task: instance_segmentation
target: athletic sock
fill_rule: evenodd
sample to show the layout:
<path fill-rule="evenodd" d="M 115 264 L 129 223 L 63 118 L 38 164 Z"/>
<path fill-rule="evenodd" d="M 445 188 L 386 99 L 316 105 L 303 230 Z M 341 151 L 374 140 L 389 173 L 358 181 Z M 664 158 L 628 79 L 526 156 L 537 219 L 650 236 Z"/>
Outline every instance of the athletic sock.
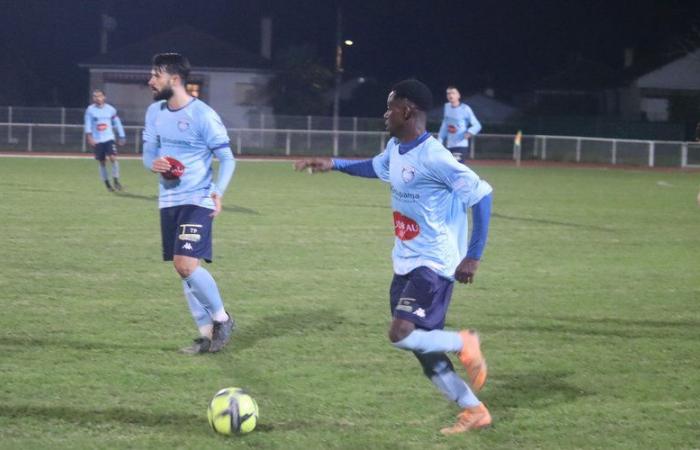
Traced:
<path fill-rule="evenodd" d="M 214 314 L 212 316 L 213 320 L 217 322 L 224 322 L 228 321 L 229 317 L 229 316 L 226 311 L 222 308 Z"/>
<path fill-rule="evenodd" d="M 448 357 L 443 353 L 422 353 L 414 352 L 422 366 L 425 374 L 438 389 L 447 399 L 456 403 L 462 408 L 466 408 L 478 406 L 480 402 L 464 380 L 460 378 L 454 370 L 454 367 Z"/>
<path fill-rule="evenodd" d="M 115 161 L 112 162 L 112 176 L 114 179 L 118 179 L 120 175 L 119 172 L 119 162 L 115 160 Z"/>
<path fill-rule="evenodd" d="M 223 303 L 215 280 L 207 270 L 200 266 L 189 276 L 184 279 L 194 295 L 200 302 L 205 309 L 211 313 L 219 311 L 223 309 Z"/>
<path fill-rule="evenodd" d="M 401 349 L 410 350 L 421 353 L 444 352 L 460 352 L 463 346 L 462 340 L 458 332 L 439 330 L 414 330 L 406 337 L 400 341 L 393 343 L 393 345 Z"/>
<path fill-rule="evenodd" d="M 107 170 L 106 166 L 99 164 L 101 165 L 98 165 L 101 178 L 104 181 L 108 181 L 108 177 Z"/>
<path fill-rule="evenodd" d="M 191 314 L 197 326 L 201 331 L 202 327 L 208 326 L 212 326 L 212 320 L 210 314 L 204 306 L 194 294 L 186 281 L 182 280 L 184 294 L 187 300 Z"/>

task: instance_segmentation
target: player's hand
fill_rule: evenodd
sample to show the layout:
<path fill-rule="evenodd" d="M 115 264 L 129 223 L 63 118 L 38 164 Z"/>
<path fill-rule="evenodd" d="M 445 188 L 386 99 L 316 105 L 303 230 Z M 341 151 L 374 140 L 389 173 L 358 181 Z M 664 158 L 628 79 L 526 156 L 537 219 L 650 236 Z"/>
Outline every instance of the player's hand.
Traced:
<path fill-rule="evenodd" d="M 476 271 L 477 271 L 480 263 L 478 259 L 464 258 L 457 267 L 454 275 L 456 280 L 461 283 L 473 283 Z"/>
<path fill-rule="evenodd" d="M 119 146 L 124 146 L 126 143 L 126 139 L 124 138 L 119 138 L 117 143 L 118 143 Z"/>
<path fill-rule="evenodd" d="M 320 172 L 327 172 L 333 169 L 333 161 L 329 158 L 311 158 L 309 159 L 299 160 L 294 163 L 294 169 L 297 171 L 302 171 L 306 170 L 311 173 Z"/>
<path fill-rule="evenodd" d="M 465 138 L 468 140 L 472 138 L 473 136 L 474 135 L 469 132 L 465 133 Z"/>
<path fill-rule="evenodd" d="M 155 159 L 152 164 L 151 171 L 155 173 L 164 173 L 170 170 L 170 164 L 164 157 L 160 157 L 160 158 Z"/>
<path fill-rule="evenodd" d="M 94 147 L 96 146 L 96 142 L 92 136 L 91 135 L 87 135 L 86 138 L 88 143 L 90 147 Z"/>
<path fill-rule="evenodd" d="M 221 197 L 220 195 L 215 192 L 211 194 L 211 197 L 214 202 L 215 209 L 214 210 L 209 216 L 213 218 L 220 214 L 221 210 L 222 210 Z"/>

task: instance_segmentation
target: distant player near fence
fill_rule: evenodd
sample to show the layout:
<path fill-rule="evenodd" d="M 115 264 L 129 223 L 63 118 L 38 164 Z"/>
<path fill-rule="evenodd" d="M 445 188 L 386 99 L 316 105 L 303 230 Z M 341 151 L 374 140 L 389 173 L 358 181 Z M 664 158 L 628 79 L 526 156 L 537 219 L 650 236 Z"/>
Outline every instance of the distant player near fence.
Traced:
<path fill-rule="evenodd" d="M 99 164 L 100 175 L 108 191 L 121 190 L 122 186 L 119 180 L 119 165 L 117 158 L 114 129 L 116 129 L 119 137 L 118 142 L 121 147 L 125 144 L 125 132 L 116 110 L 113 106 L 107 103 L 105 93 L 100 89 L 95 89 L 92 93 L 93 103 L 85 110 L 84 127 L 87 142 L 93 148 L 95 157 Z M 113 186 L 109 181 L 106 166 L 106 159 L 111 161 Z"/>
<path fill-rule="evenodd" d="M 482 126 L 471 108 L 460 100 L 461 98 L 459 90 L 454 86 L 449 86 L 446 90 L 446 96 L 448 101 L 444 106 L 443 120 L 439 132 L 439 139 L 445 146 L 459 160 L 466 158 L 469 154 L 470 139 L 481 131 Z"/>

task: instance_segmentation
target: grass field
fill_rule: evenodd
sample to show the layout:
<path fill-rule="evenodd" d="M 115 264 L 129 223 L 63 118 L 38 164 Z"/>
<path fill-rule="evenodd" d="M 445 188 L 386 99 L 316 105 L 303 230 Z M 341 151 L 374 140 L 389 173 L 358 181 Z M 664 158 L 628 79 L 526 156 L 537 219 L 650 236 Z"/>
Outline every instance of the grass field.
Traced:
<path fill-rule="evenodd" d="M 290 163 L 240 162 L 215 229 L 215 262 L 209 267 L 239 325 L 231 345 L 219 354 L 191 357 L 176 353 L 196 335 L 176 274 L 160 257 L 155 176 L 146 173 L 138 161 L 121 161 L 125 194 L 108 194 L 100 183 L 95 161 L 0 158 L 0 299 L 0 448 L 68 448 L 444 449 L 577 448 L 655 449 L 700 448 L 700 209 L 695 204 L 700 174 L 596 169 L 475 167 L 496 189 L 490 241 L 475 285 L 456 287 L 448 322 L 449 328 L 476 327 L 481 331 L 491 376 L 481 396 L 494 416 L 495 428 L 469 435 L 442 437 L 437 430 L 452 423 L 458 408 L 446 402 L 425 378 L 412 355 L 392 348 L 386 338 L 392 230 L 388 188 L 382 183 L 335 174 L 312 176 L 292 172 Z M 259 429 L 243 437 L 224 438 L 210 431 L 205 417 L 208 400 L 220 387 L 245 386 L 258 401 L 261 413 Z"/>

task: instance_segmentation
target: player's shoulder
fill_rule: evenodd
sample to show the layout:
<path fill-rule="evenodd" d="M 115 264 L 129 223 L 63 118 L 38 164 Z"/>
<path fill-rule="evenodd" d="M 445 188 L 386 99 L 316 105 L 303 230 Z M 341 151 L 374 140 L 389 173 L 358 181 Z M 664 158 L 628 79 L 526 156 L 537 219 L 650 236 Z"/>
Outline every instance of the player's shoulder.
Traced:
<path fill-rule="evenodd" d="M 148 106 L 147 110 L 147 114 L 151 113 L 155 113 L 159 111 L 163 110 L 167 108 L 166 101 L 164 100 L 160 100 L 155 102 Z"/>
<path fill-rule="evenodd" d="M 431 136 L 422 144 L 421 155 L 423 160 L 428 164 L 432 162 L 446 158 L 454 158 L 451 153 L 439 140 L 432 136 Z"/>

